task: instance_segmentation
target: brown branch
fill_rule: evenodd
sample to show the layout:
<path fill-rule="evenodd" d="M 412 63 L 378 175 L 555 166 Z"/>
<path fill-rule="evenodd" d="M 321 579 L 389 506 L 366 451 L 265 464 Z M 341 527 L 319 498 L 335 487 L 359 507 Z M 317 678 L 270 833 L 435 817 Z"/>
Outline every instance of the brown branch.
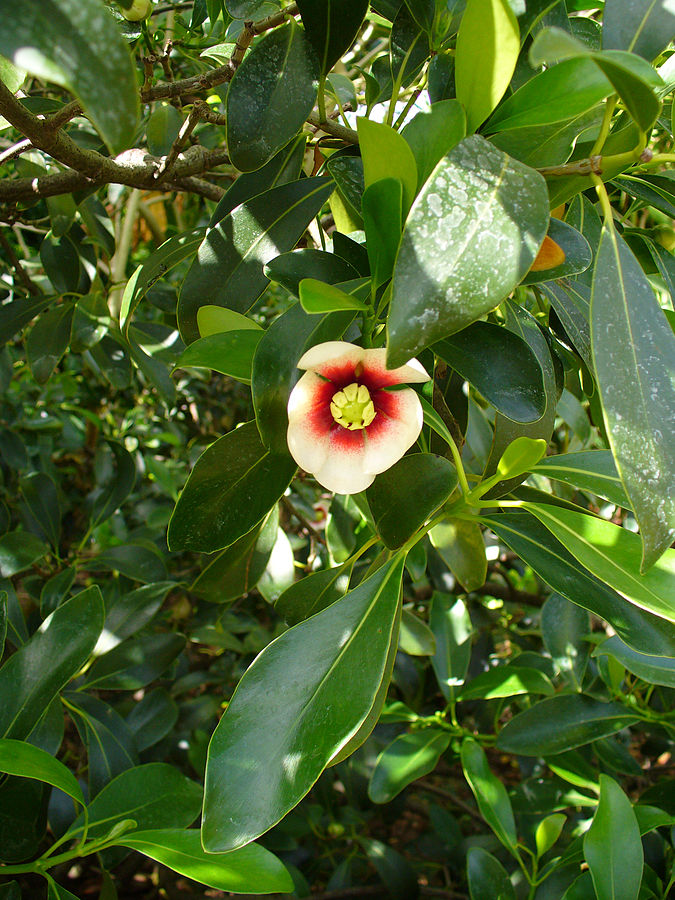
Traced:
<path fill-rule="evenodd" d="M 343 126 L 336 122 L 328 120 L 322 121 L 317 113 L 311 113 L 307 120 L 310 124 L 331 135 L 348 143 L 358 145 L 359 141 L 357 132 L 350 128 Z"/>
<path fill-rule="evenodd" d="M 545 176 L 559 176 L 578 175 L 585 176 L 593 174 L 598 175 L 602 175 L 602 156 L 596 155 L 586 159 L 578 160 L 578 161 L 557 166 L 538 167 L 536 171 Z"/>
<path fill-rule="evenodd" d="M 173 143 L 167 156 L 162 159 L 155 174 L 155 178 L 158 180 L 163 176 L 166 178 L 176 162 L 181 151 L 187 142 L 191 134 L 201 117 L 201 111 L 202 101 L 196 101 L 187 118 L 183 123 L 176 138 Z"/>
<path fill-rule="evenodd" d="M 42 296 L 42 291 L 32 281 L 23 267 L 20 261 L 16 255 L 11 245 L 0 229 L 0 244 L 5 252 L 13 268 L 27 291 L 34 296 Z"/>
<path fill-rule="evenodd" d="M 26 138 L 16 143 L 9 147 L 0 154 L 0 165 L 21 155 L 25 152 L 34 148 L 30 139 Z"/>

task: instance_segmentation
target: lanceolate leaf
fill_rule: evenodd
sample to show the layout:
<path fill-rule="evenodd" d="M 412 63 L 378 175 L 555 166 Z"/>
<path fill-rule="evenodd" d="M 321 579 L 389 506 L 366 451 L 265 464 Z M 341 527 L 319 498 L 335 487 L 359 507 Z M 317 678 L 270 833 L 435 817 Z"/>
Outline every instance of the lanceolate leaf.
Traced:
<path fill-rule="evenodd" d="M 538 173 L 512 159 L 480 137 L 474 136 L 464 140 L 440 162 L 416 199 L 406 223 L 394 272 L 392 298 L 388 321 L 388 365 L 392 367 L 403 364 L 426 346 L 464 328 L 500 303 L 522 278 L 530 267 L 545 235 L 548 222 L 548 198 L 544 181 Z M 501 260 L 498 268 L 493 264 L 496 256 Z"/>
<path fill-rule="evenodd" d="M 139 106 L 135 69 L 128 48 L 108 10 L 97 0 L 45 0 L 37 4 L 31 3 L 13 4 L 8 0 L 1 0 L 0 11 L 3 27 L 0 33 L 0 51 L 18 66 L 43 79 L 66 88 L 76 95 L 110 149 L 117 154 L 131 145 L 137 125 Z"/>
<path fill-rule="evenodd" d="M 621 507 L 630 508 L 630 504 L 621 483 L 611 452 L 603 450 L 589 450 L 563 454 L 542 459 L 532 470 L 549 478 L 587 491 L 604 498 Z"/>
<path fill-rule="evenodd" d="M 313 0 L 299 0 L 298 6 L 308 39 L 314 49 L 319 61 L 321 74 L 326 75 L 350 46 L 360 27 L 368 8 L 368 0 Z"/>
<path fill-rule="evenodd" d="M 607 655 L 614 658 L 629 671 L 648 683 L 661 685 L 675 689 L 675 658 L 667 658 L 639 653 L 625 644 L 617 635 L 613 635 L 597 647 L 593 653 L 595 657 Z"/>
<path fill-rule="evenodd" d="M 263 334 L 262 330 L 252 328 L 244 330 L 236 330 L 219 333 L 200 338 L 185 349 L 176 363 L 178 367 L 205 367 L 229 376 L 244 383 L 250 383 L 254 352 Z"/>
<path fill-rule="evenodd" d="M 654 60 L 670 41 L 675 30 L 675 10 L 668 0 L 651 0 L 643 4 L 635 4 L 628 0 L 615 0 L 608 4 L 603 14 L 602 44 L 604 49 L 613 49 L 626 50 L 640 55 L 649 61 Z"/>
<path fill-rule="evenodd" d="M 305 795 L 332 757 L 346 744 L 368 715 L 380 687 L 398 606 L 403 559 L 398 555 L 341 600 L 283 634 L 258 656 L 239 684 L 211 740 L 207 764 L 202 835 L 204 847 L 210 852 L 222 852 L 243 846 L 270 828 Z"/>
<path fill-rule="evenodd" d="M 382 751 L 376 763 L 368 788 L 368 795 L 374 803 L 387 803 L 401 792 L 409 784 L 432 771 L 436 766 L 442 754 L 450 744 L 451 734 L 432 727 L 421 731 L 401 735 Z"/>
<path fill-rule="evenodd" d="M 199 337 L 196 318 L 199 307 L 206 304 L 226 307 L 245 314 L 253 305 L 269 282 L 262 267 L 281 253 L 292 249 L 335 187 L 330 179 L 321 177 L 305 179 L 276 187 L 242 203 L 216 225 L 208 230 L 182 287 L 177 310 L 179 325 L 184 340 L 189 343 Z"/>
<path fill-rule="evenodd" d="M 472 738 L 464 738 L 461 749 L 461 758 L 465 776 L 475 796 L 481 813 L 498 838 L 508 848 L 514 851 L 517 841 L 516 826 L 510 801 L 505 788 L 499 779 L 491 772 L 483 748 Z"/>
<path fill-rule="evenodd" d="M 583 845 L 584 855 L 591 871 L 596 897 L 600 900 L 631 900 L 638 895 L 643 874 L 644 854 L 637 821 L 632 805 L 617 783 L 607 775 L 600 775 L 600 798 L 591 826 L 584 836 Z"/>
<path fill-rule="evenodd" d="M 286 24 L 273 30 L 260 40 L 239 66 L 231 82 L 227 97 L 227 144 L 232 164 L 243 172 L 249 172 L 260 168 L 300 130 L 316 99 L 319 73 L 317 58 L 306 37 L 303 29 L 292 20 Z"/>
<path fill-rule="evenodd" d="M 591 308 L 591 337 L 594 364 L 608 436 L 617 467 L 639 524 L 643 542 L 642 571 L 650 567 L 675 537 L 675 387 L 672 376 L 672 361 L 675 356 L 675 337 L 638 262 L 613 228 L 604 228 L 595 267 Z"/>

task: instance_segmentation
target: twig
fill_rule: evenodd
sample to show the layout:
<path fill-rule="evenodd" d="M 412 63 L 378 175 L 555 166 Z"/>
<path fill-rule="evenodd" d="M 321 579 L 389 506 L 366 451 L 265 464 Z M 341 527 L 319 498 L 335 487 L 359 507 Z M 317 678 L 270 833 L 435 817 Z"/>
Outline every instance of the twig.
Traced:
<path fill-rule="evenodd" d="M 0 230 L 0 243 L 17 275 L 24 286 L 29 293 L 35 296 L 42 296 L 42 291 L 31 280 L 4 234 Z"/>
<path fill-rule="evenodd" d="M 549 166 L 536 168 L 538 172 L 543 175 L 556 176 L 580 175 L 584 176 L 593 174 L 602 175 L 602 156 L 598 155 L 592 155 L 591 157 L 574 162 L 558 166 Z"/>
<path fill-rule="evenodd" d="M 159 180 L 162 176 L 166 177 L 176 162 L 181 151 L 198 122 L 201 117 L 201 110 L 202 102 L 200 101 L 195 103 L 187 118 L 183 123 L 176 138 L 171 147 L 168 155 L 163 158 L 159 165 L 155 174 L 155 179 Z"/>
<path fill-rule="evenodd" d="M 306 530 L 319 542 L 324 545 L 327 543 L 323 535 L 319 532 L 316 529 L 286 496 L 281 497 L 283 504 L 291 515 L 295 517 Z"/>
<path fill-rule="evenodd" d="M 477 821 L 484 825 L 484 821 L 481 815 L 468 804 L 452 792 L 438 787 L 423 780 L 419 780 L 415 782 L 415 788 L 420 788 L 430 793 L 432 793 L 450 802 L 454 805 L 461 809 Z"/>
<path fill-rule="evenodd" d="M 33 149 L 33 145 L 30 139 L 26 138 L 9 147 L 0 154 L 0 165 L 1 165 L 10 160 L 19 156 L 28 150 Z"/>
<path fill-rule="evenodd" d="M 357 132 L 350 128 L 343 126 L 336 122 L 328 120 L 321 121 L 320 116 L 316 113 L 311 113 L 307 120 L 310 124 L 348 143 L 358 145 L 359 141 Z"/>

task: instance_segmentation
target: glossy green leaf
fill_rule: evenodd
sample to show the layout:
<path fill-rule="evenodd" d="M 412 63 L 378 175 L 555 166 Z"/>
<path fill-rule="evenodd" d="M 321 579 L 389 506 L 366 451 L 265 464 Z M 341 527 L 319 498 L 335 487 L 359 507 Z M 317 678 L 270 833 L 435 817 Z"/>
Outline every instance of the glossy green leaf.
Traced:
<path fill-rule="evenodd" d="M 515 900 L 516 896 L 515 891 L 506 871 L 498 860 L 480 846 L 471 846 L 467 854 L 467 875 L 471 900 Z"/>
<path fill-rule="evenodd" d="M 284 865 L 270 852 L 255 843 L 226 854 L 206 853 L 201 846 L 200 833 L 197 829 L 184 830 L 168 828 L 164 829 L 136 831 L 121 836 L 115 843 L 137 851 L 187 877 L 216 890 L 249 894 L 286 893 L 293 890 L 293 882 Z"/>
<path fill-rule="evenodd" d="M 522 694 L 541 694 L 550 695 L 554 693 L 554 689 L 548 677 L 537 669 L 510 665 L 494 667 L 478 675 L 463 686 L 459 695 L 459 700 L 491 699 L 514 696 Z"/>
<path fill-rule="evenodd" d="M 399 179 L 384 178 L 369 185 L 364 192 L 362 199 L 362 214 L 366 236 L 367 250 L 375 289 L 391 278 L 402 232 L 402 185 Z"/>
<path fill-rule="evenodd" d="M 386 844 L 372 838 L 360 837 L 358 842 L 383 883 L 391 900 L 415 900 L 419 895 L 419 887 L 416 874 L 409 862 L 400 854 Z"/>
<path fill-rule="evenodd" d="M 349 569 L 342 566 L 332 568 L 312 573 L 302 578 L 286 589 L 277 600 L 275 604 L 275 609 L 290 626 L 297 624 L 329 606 L 345 594 L 349 584 Z"/>
<path fill-rule="evenodd" d="M 509 329 L 491 323 L 479 321 L 433 345 L 434 352 L 474 386 L 481 395 L 505 416 L 519 422 L 532 422 L 540 419 L 546 409 L 546 397 L 544 389 L 542 369 L 534 352 L 522 338 Z"/>
<path fill-rule="evenodd" d="M 97 658 L 86 673 L 84 685 L 99 690 L 138 690 L 158 678 L 169 666 L 185 647 L 185 637 L 175 633 L 146 633 L 139 636 L 127 639 Z"/>
<path fill-rule="evenodd" d="M 505 92 L 511 80 L 520 50 L 520 39 L 518 22 L 509 4 L 503 0 L 468 0 L 458 33 L 455 62 L 455 74 L 457 97 L 467 111 L 467 133 L 473 133 L 495 108 Z"/>
<path fill-rule="evenodd" d="M 461 752 L 461 760 L 465 777 L 476 799 L 481 814 L 502 844 L 513 851 L 517 843 L 517 836 L 512 807 L 505 787 L 491 771 L 485 754 L 479 743 L 472 738 L 466 738 L 462 741 Z"/>
<path fill-rule="evenodd" d="M 532 471 L 550 478 L 592 493 L 626 509 L 630 509 L 630 505 L 618 475 L 613 457 L 610 451 L 600 450 L 587 450 L 547 457 L 541 460 Z"/>
<path fill-rule="evenodd" d="M 268 512 L 285 490 L 295 471 L 295 464 L 288 456 L 272 453 L 263 446 L 254 422 L 249 422 L 219 439 L 204 452 L 195 465 L 175 508 L 168 528 L 168 542 L 171 549 L 194 549 L 203 552 L 212 552 L 232 544 L 257 524 Z"/>
<path fill-rule="evenodd" d="M 156 105 L 147 122 L 146 131 L 149 152 L 154 156 L 164 156 L 168 154 L 181 129 L 184 119 L 176 107 L 167 102 L 163 102 Z"/>
<path fill-rule="evenodd" d="M 575 349 L 591 372 L 594 368 L 591 349 L 590 320 L 590 305 L 591 291 L 590 287 L 578 278 L 574 280 L 562 280 L 558 282 L 545 282 L 541 285 L 541 289 L 550 302 L 561 322 Z"/>
<path fill-rule="evenodd" d="M 477 523 L 451 518 L 440 523 L 430 530 L 429 535 L 432 544 L 462 587 L 468 592 L 475 590 L 485 583 L 487 572 L 487 561 L 481 528 Z"/>
<path fill-rule="evenodd" d="M 371 709 L 380 686 L 398 608 L 403 559 L 397 556 L 338 602 L 283 634 L 260 654 L 242 678 L 211 740 L 207 765 L 202 840 L 209 853 L 239 848 L 263 833 L 299 802 L 324 768 L 357 731 Z M 346 690 L 350 697 L 349 705 L 339 701 Z M 284 705 L 278 704 L 278 691 L 284 694 Z M 250 771 L 256 770 L 255 784 L 251 782 Z"/>
<path fill-rule="evenodd" d="M 205 228 L 198 228 L 191 231 L 181 233 L 173 236 L 160 245 L 142 264 L 138 266 L 127 283 L 122 298 L 120 312 L 120 325 L 124 333 L 128 334 L 131 318 L 138 304 L 150 288 L 169 271 L 196 251 L 204 240 Z"/>
<path fill-rule="evenodd" d="M 556 843 L 567 820 L 565 815 L 561 813 L 554 813 L 542 820 L 537 827 L 535 834 L 535 842 L 538 856 L 543 856 Z"/>
<path fill-rule="evenodd" d="M 347 293 L 332 285 L 323 283 L 312 278 L 306 278 L 299 282 L 298 291 L 300 303 L 305 312 L 312 314 L 319 314 L 347 310 L 364 310 L 368 308 L 366 304 Z"/>
<path fill-rule="evenodd" d="M 570 680 L 576 688 L 580 688 L 590 653 L 590 644 L 586 639 L 591 630 L 590 618 L 587 611 L 560 594 L 554 592 L 546 599 L 541 612 L 541 627 L 544 644 L 555 666 L 565 678 Z"/>
<path fill-rule="evenodd" d="M 415 196 L 418 178 L 417 166 L 410 146 L 397 131 L 388 125 L 370 120 L 360 116 L 357 121 L 359 144 L 363 161 L 364 177 L 364 185 L 366 189 L 378 181 L 385 179 L 394 179 L 400 181 L 403 187 L 403 213 L 407 212 Z"/>
<path fill-rule="evenodd" d="M 368 788 L 368 796 L 375 803 L 388 803 L 411 783 L 434 770 L 441 756 L 450 744 L 451 736 L 447 731 L 442 731 L 435 728 L 429 728 L 416 732 L 400 735 L 380 753 L 371 776 Z"/>
<path fill-rule="evenodd" d="M 672 379 L 672 360 L 675 354 L 675 337 L 637 260 L 614 230 L 604 228 L 596 260 L 591 307 L 591 336 L 594 365 L 607 433 L 618 471 L 640 527 L 643 542 L 642 571 L 651 567 L 675 537 L 675 386 Z"/>
<path fill-rule="evenodd" d="M 588 269 L 592 262 L 593 256 L 589 243 L 583 235 L 570 225 L 555 218 L 551 218 L 548 230 L 548 236 L 560 246 L 565 254 L 564 262 L 557 266 L 544 270 L 529 272 L 523 280 L 523 284 L 529 284 L 552 281 L 558 279 L 567 279 Z"/>
<path fill-rule="evenodd" d="M 114 571 L 145 584 L 164 581 L 168 576 L 165 561 L 156 545 L 150 541 L 111 545 L 88 561 L 88 568 L 92 571 Z"/>
<path fill-rule="evenodd" d="M 416 163 L 418 176 L 417 190 L 419 190 L 429 178 L 437 164 L 466 136 L 466 116 L 463 108 L 457 100 L 451 99 L 433 103 L 429 109 L 420 111 L 400 132 L 411 148 Z"/>
<path fill-rule="evenodd" d="M 548 198 L 542 177 L 534 171 L 511 159 L 478 135 L 461 141 L 438 165 L 420 193 L 406 222 L 394 272 L 393 291 L 388 321 L 388 366 L 401 365 L 425 347 L 464 328 L 500 303 L 522 278 L 530 267 L 543 240 L 548 222 Z M 500 259 L 500 267 L 493 266 L 496 252 Z"/>
<path fill-rule="evenodd" d="M 33 472 L 21 479 L 21 490 L 31 518 L 31 523 L 46 540 L 57 550 L 61 532 L 61 513 L 56 486 L 50 476 L 43 472 Z"/>
<path fill-rule="evenodd" d="M 35 317 L 54 301 L 54 297 L 32 297 L 28 299 L 14 299 L 10 302 L 3 302 L 0 306 L 0 347 L 8 341 Z"/>
<path fill-rule="evenodd" d="M 598 900 L 631 900 L 638 896 L 642 875 L 644 856 L 640 834 L 631 803 L 617 783 L 607 775 L 600 775 L 600 798 L 592 823 L 583 840 L 584 855 L 589 867 Z"/>
<path fill-rule="evenodd" d="M 184 776 L 178 769 L 165 763 L 157 762 L 138 766 L 121 773 L 102 790 L 89 805 L 89 838 L 100 838 L 107 834 L 115 824 L 131 819 L 136 823 L 134 829 L 140 831 L 155 829 L 188 827 L 198 816 L 201 802 L 202 792 L 200 785 Z M 85 817 L 80 815 L 67 832 L 74 836 L 82 832 Z"/>
<path fill-rule="evenodd" d="M 178 719 L 178 707 L 167 691 L 159 687 L 144 694 L 143 698 L 133 707 L 126 720 L 134 736 L 134 741 L 140 753 L 157 743 L 169 733 Z"/>
<path fill-rule="evenodd" d="M 655 0 L 646 4 L 635 4 L 627 0 L 614 0 L 607 5 L 603 15 L 602 42 L 603 49 L 613 49 L 626 50 L 639 55 L 650 61 L 654 60 L 670 41 L 675 29 L 675 11 L 668 0 Z"/>
<path fill-rule="evenodd" d="M 522 436 L 510 443 L 503 453 L 498 463 L 496 475 L 503 479 L 509 479 L 531 470 L 546 452 L 546 441 Z"/>
<path fill-rule="evenodd" d="M 675 607 L 672 602 L 675 573 L 675 550 L 667 550 L 645 575 L 640 575 L 641 542 L 638 535 L 612 523 L 596 517 L 572 510 L 529 503 L 528 508 L 570 552 L 584 566 L 597 577 L 609 584 L 622 596 L 637 606 L 675 624 Z"/>
<path fill-rule="evenodd" d="M 337 191 L 345 207 L 349 220 L 355 223 L 350 227 L 342 227 L 337 219 L 337 227 L 342 231 L 348 233 L 361 227 L 361 198 L 365 188 L 364 179 L 364 163 L 361 156 L 356 156 L 352 150 L 343 152 L 338 151 L 330 157 L 327 163 L 327 169 L 337 185 Z M 382 173 L 379 177 L 386 177 Z"/>
<path fill-rule="evenodd" d="M 317 0 L 299 0 L 298 6 L 308 39 L 314 49 L 320 65 L 320 71 L 323 76 L 330 71 L 335 64 L 350 47 L 360 28 L 368 9 L 368 0 Z"/>
<path fill-rule="evenodd" d="M 618 636 L 614 635 L 597 646 L 593 653 L 593 657 L 609 656 L 615 659 L 630 672 L 650 684 L 658 684 L 675 689 L 675 659 L 644 654 L 633 649 L 624 643 Z"/>
<path fill-rule="evenodd" d="M 253 305 L 269 282 L 262 267 L 283 252 L 291 250 L 335 187 L 329 178 L 306 178 L 275 187 L 242 203 L 213 227 L 209 228 L 183 284 L 177 310 L 179 325 L 184 340 L 189 343 L 199 337 L 196 318 L 198 309 L 206 303 L 226 307 L 245 314 Z"/>
<path fill-rule="evenodd" d="M 305 248 L 282 254 L 273 259 L 265 266 L 264 271 L 266 276 L 286 288 L 289 292 L 298 297 L 300 281 L 304 279 L 314 279 L 327 284 L 332 285 L 358 278 L 358 272 L 352 265 L 338 255 L 319 250 Z"/>
<path fill-rule="evenodd" d="M 394 549 L 401 547 L 448 498 L 457 485 L 457 473 L 451 462 L 445 458 L 431 454 L 411 454 L 404 457 L 388 470 L 378 475 L 373 484 L 367 489 L 366 494 L 378 533 L 387 547 Z"/>
<path fill-rule="evenodd" d="M 262 333 L 262 328 L 258 323 L 244 315 L 223 307 L 206 305 L 199 308 L 197 315 L 198 328 L 202 338 L 217 334 L 234 331 L 243 331 L 250 330 Z"/>
<path fill-rule="evenodd" d="M 140 113 L 135 70 L 128 48 L 114 20 L 97 0 L 45 0 L 38 6 L 23 4 L 17 7 L 3 1 L 2 17 L 5 25 L 0 36 L 0 52 L 13 61 L 15 65 L 46 81 L 58 84 L 75 94 L 111 151 L 118 153 L 132 145 Z"/>
<path fill-rule="evenodd" d="M 227 95 L 227 144 L 232 164 L 242 172 L 249 172 L 260 168 L 300 130 L 316 101 L 319 72 L 318 62 L 303 29 L 292 21 L 267 33 L 246 56 L 233 77 Z"/>
<path fill-rule="evenodd" d="M 675 627 L 662 618 L 647 612 L 628 602 L 613 589 L 595 577 L 533 516 L 525 510 L 515 509 L 495 515 L 481 515 L 481 521 L 497 533 L 503 541 L 531 566 L 537 575 L 555 590 L 571 601 L 608 621 L 624 641 L 639 652 L 675 657 Z"/>
<path fill-rule="evenodd" d="M 94 586 L 83 591 L 64 603 L 47 618 L 33 636 L 9 658 L 0 670 L 0 694 L 4 701 L 0 708 L 0 733 L 3 737 L 21 739 L 28 736 L 50 702 L 87 661 L 97 641 L 103 626 L 104 608 L 100 588 Z"/>
<path fill-rule="evenodd" d="M 432 631 L 415 613 L 408 609 L 403 609 L 402 614 L 399 641 L 399 648 L 404 652 L 413 656 L 433 656 L 436 651 L 436 641 Z"/>
<path fill-rule="evenodd" d="M 82 790 L 76 778 L 65 765 L 43 750 L 24 741 L 9 739 L 0 739 L 0 772 L 27 778 L 32 778 L 51 785 L 61 790 L 84 806 L 85 802 Z"/>
<path fill-rule="evenodd" d="M 61 303 L 56 307 L 49 310 L 41 315 L 26 338 L 26 356 L 33 375 L 38 383 L 43 384 L 49 379 L 65 352 L 71 339 L 72 326 L 75 307 L 69 303 Z"/>
<path fill-rule="evenodd" d="M 250 384 L 254 354 L 263 332 L 254 327 L 246 330 L 235 330 L 212 334 L 197 340 L 186 348 L 177 361 L 176 366 L 185 368 L 192 366 L 208 368 L 229 376 L 246 384 Z"/>
<path fill-rule="evenodd" d="M 463 601 L 451 595 L 435 592 L 432 597 L 429 621 L 430 627 L 436 639 L 436 652 L 432 660 L 433 669 L 442 692 L 447 701 L 451 702 L 456 699 L 464 682 L 470 661 L 473 629 L 467 609 Z"/>
<path fill-rule="evenodd" d="M 582 693 L 558 695 L 544 699 L 535 705 L 519 713 L 502 728 L 497 739 L 497 747 L 507 752 L 528 756 L 541 756 L 560 753 L 586 744 L 617 732 L 637 722 L 639 717 L 632 714 L 622 704 L 602 702 Z"/>
<path fill-rule="evenodd" d="M 108 519 L 125 500 L 134 486 L 136 471 L 134 460 L 130 453 L 119 443 L 110 440 L 105 442 L 114 462 L 113 468 L 107 465 L 104 471 L 104 477 L 96 486 L 88 498 L 91 510 L 91 523 L 92 528 Z"/>
<path fill-rule="evenodd" d="M 610 82 L 591 59 L 573 58 L 554 65 L 533 77 L 501 103 L 488 122 L 485 129 L 489 133 L 501 132 L 510 129 L 539 125 L 546 125 L 567 120 L 586 112 L 607 97 L 613 91 Z"/>
<path fill-rule="evenodd" d="M 28 568 L 38 560 L 45 556 L 48 551 L 46 545 L 37 537 L 29 532 L 16 530 L 8 532 L 0 537 L 0 577 L 8 578 Z"/>

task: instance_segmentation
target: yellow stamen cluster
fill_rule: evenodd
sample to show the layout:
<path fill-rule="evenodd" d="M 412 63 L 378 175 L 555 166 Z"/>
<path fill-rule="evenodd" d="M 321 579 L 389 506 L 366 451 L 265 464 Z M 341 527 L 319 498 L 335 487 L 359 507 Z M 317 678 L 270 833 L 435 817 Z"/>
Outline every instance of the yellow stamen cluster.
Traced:
<path fill-rule="evenodd" d="M 365 385 L 360 385 L 354 382 L 334 394 L 330 406 L 331 412 L 336 422 L 342 426 L 350 430 L 362 429 L 370 425 L 376 416 L 376 411 L 368 389 Z"/>

